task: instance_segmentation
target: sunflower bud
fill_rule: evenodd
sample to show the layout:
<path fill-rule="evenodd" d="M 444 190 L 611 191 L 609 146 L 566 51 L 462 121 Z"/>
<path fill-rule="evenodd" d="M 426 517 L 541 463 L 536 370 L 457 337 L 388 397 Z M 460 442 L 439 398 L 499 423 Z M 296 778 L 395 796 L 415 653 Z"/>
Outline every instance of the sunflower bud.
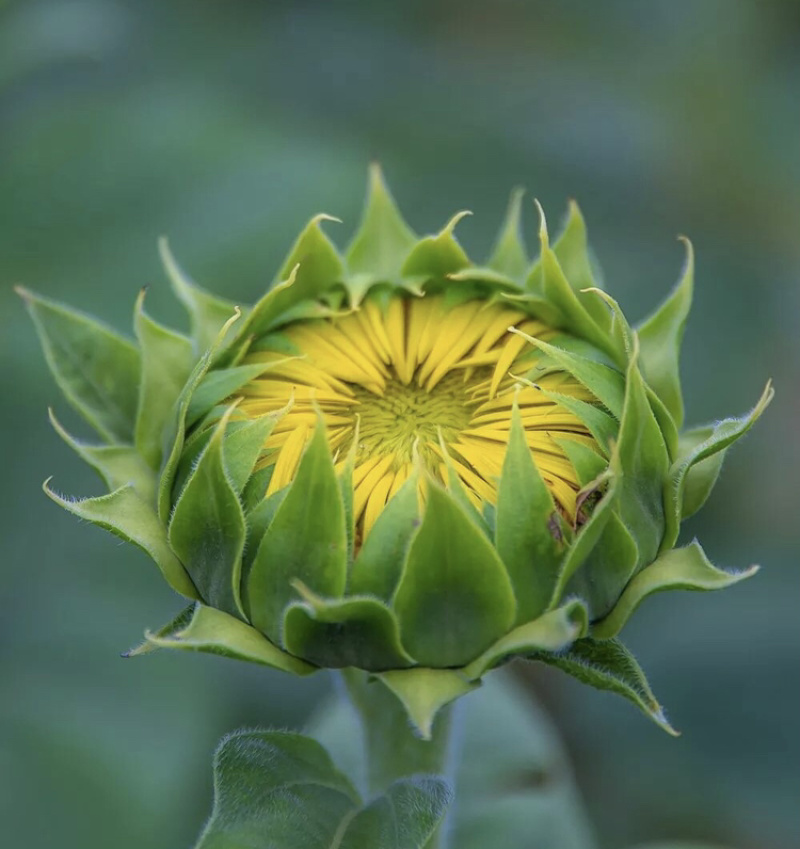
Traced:
<path fill-rule="evenodd" d="M 685 431 L 677 359 L 694 284 L 691 245 L 680 282 L 661 307 L 635 330 L 595 280 L 582 217 L 573 203 L 561 236 L 551 245 L 541 209 L 539 258 L 531 263 L 520 235 L 520 193 L 515 193 L 494 250 L 486 265 L 473 264 L 454 236 L 459 213 L 437 234 L 420 239 L 407 227 L 374 167 L 362 225 L 342 256 L 315 217 L 300 236 L 271 289 L 246 312 L 201 290 L 186 277 L 163 242 L 162 256 L 175 293 L 189 311 L 190 338 L 156 323 L 136 302 L 133 343 L 81 314 L 23 291 L 54 375 L 66 397 L 98 432 L 100 444 L 79 443 L 52 417 L 55 430 L 104 478 L 110 494 L 76 501 L 44 485 L 48 495 L 68 510 L 140 546 L 155 560 L 169 584 L 192 604 L 131 654 L 162 646 L 220 653 L 304 675 L 320 668 L 356 667 L 374 674 L 399 697 L 424 736 L 439 707 L 475 687 L 488 670 L 516 656 L 535 658 L 628 698 L 670 730 L 638 665 L 616 636 L 646 596 L 668 589 L 713 589 L 731 585 L 755 571 L 727 572 L 712 566 L 697 543 L 675 549 L 681 521 L 701 507 L 716 481 L 724 453 L 758 418 L 773 395 L 770 385 L 748 415 Z"/>

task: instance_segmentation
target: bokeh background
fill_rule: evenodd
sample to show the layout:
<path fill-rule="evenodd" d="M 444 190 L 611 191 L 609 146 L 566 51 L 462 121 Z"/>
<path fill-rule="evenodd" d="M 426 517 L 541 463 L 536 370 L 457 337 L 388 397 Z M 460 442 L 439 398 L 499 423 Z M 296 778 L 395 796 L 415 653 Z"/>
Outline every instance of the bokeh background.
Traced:
<path fill-rule="evenodd" d="M 696 838 L 745 849 L 792 849 L 800 844 L 797 796 L 800 756 L 800 638 L 797 511 L 800 464 L 800 4 L 735 0 L 570 0 L 566 2 L 283 2 L 165 0 L 29 0 L 0 4 L 0 391 L 2 442 L 0 537 L 0 831 L 4 845 L 32 849 L 173 849 L 190 845 L 210 807 L 210 756 L 220 735 L 240 725 L 301 726 L 328 689 L 325 676 L 301 681 L 211 657 L 160 655 L 125 662 L 118 655 L 180 606 L 145 557 L 55 508 L 39 490 L 46 475 L 64 492 L 96 495 L 102 488 L 46 424 L 48 403 L 76 430 L 82 430 L 58 396 L 12 283 L 82 306 L 129 332 L 133 298 L 145 284 L 151 313 L 182 323 L 156 259 L 156 238 L 167 233 L 178 257 L 200 283 L 242 303 L 257 298 L 307 218 L 321 210 L 343 219 L 328 231 L 345 242 L 358 219 L 369 160 L 379 159 L 407 216 L 419 233 L 437 230 L 456 209 L 474 210 L 457 232 L 475 257 L 487 254 L 511 187 L 523 183 L 548 209 L 553 231 L 569 196 L 580 200 L 607 283 L 632 318 L 639 319 L 669 291 L 684 261 L 676 234 L 690 234 L 698 255 L 696 300 L 682 359 L 689 415 L 694 424 L 750 409 L 768 376 L 776 380 L 778 398 L 756 430 L 730 455 L 710 504 L 688 527 L 722 566 L 765 565 L 758 578 L 721 594 L 657 597 L 637 614 L 627 634 L 683 737 L 671 740 L 619 699 L 587 690 L 546 669 L 525 673 L 563 734 L 600 846 L 615 849 L 646 839 Z M 535 221 L 531 204 L 526 224 L 533 243 Z"/>

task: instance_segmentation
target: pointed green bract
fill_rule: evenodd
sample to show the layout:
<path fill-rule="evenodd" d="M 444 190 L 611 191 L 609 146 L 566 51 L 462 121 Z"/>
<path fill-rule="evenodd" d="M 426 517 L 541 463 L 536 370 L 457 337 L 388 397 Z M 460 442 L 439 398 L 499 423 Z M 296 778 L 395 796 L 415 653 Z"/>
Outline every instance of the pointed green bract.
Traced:
<path fill-rule="evenodd" d="M 579 637 L 585 634 L 588 623 L 587 610 L 581 602 L 576 600 L 549 612 L 512 630 L 471 663 L 464 668 L 464 675 L 470 680 L 478 680 L 489 670 L 508 658 L 514 656 L 523 656 L 542 651 L 557 652 L 564 650 Z"/>
<path fill-rule="evenodd" d="M 685 474 L 682 497 L 680 507 L 682 520 L 694 515 L 703 505 L 709 496 L 719 476 L 727 449 L 722 449 L 689 467 Z M 716 425 L 707 425 L 691 429 L 681 434 L 677 462 L 680 463 L 682 458 L 689 458 L 698 447 L 705 443 L 714 435 Z"/>
<path fill-rule="evenodd" d="M 255 363 L 234 367 L 220 371 L 210 371 L 203 376 L 192 393 L 186 413 L 186 420 L 187 426 L 191 426 L 209 412 L 212 408 L 232 395 L 238 390 L 267 371 L 270 365 L 263 363 Z"/>
<path fill-rule="evenodd" d="M 159 250 L 164 268 L 176 297 L 182 302 L 189 315 L 195 354 L 202 354 L 215 342 L 220 331 L 236 311 L 236 306 L 231 302 L 213 295 L 197 286 L 179 266 L 172 253 L 166 238 L 159 239 Z"/>
<path fill-rule="evenodd" d="M 146 632 L 145 641 L 141 646 L 127 653 L 128 658 L 157 649 L 174 649 L 212 654 L 255 663 L 299 675 L 306 675 L 316 671 L 315 667 L 298 658 L 286 653 L 270 642 L 256 629 L 223 611 L 200 604 L 196 604 L 187 609 L 168 625 L 156 632 Z"/>
<path fill-rule="evenodd" d="M 454 216 L 441 232 L 434 236 L 425 237 L 416 244 L 403 265 L 402 271 L 403 277 L 425 279 L 441 279 L 470 265 L 470 260 L 454 236 L 454 228 L 461 219 L 471 213 L 464 211 Z"/>
<path fill-rule="evenodd" d="M 689 483 L 691 470 L 705 460 L 723 452 L 733 443 L 747 433 L 760 417 L 775 395 L 770 380 L 756 405 L 749 413 L 742 417 L 725 419 L 714 426 L 709 436 L 702 442 L 689 449 L 689 453 L 681 456 L 670 468 L 664 496 L 666 515 L 666 529 L 661 550 L 667 550 L 672 547 L 677 539 L 683 507 L 685 489 Z"/>
<path fill-rule="evenodd" d="M 598 447 L 608 456 L 611 450 L 611 444 L 617 439 L 619 424 L 613 417 L 597 406 L 573 397 L 556 392 L 542 390 L 544 395 L 562 406 L 578 417 L 598 443 Z"/>
<path fill-rule="evenodd" d="M 236 492 L 240 495 L 251 477 L 256 463 L 263 450 L 264 443 L 276 424 L 276 418 L 272 416 L 265 416 L 253 420 L 231 423 L 225 436 L 223 452 L 226 470 Z"/>
<path fill-rule="evenodd" d="M 518 408 L 515 403 L 509 440 L 500 481 L 496 509 L 496 549 L 506 568 L 513 587 L 517 605 L 515 624 L 527 622 L 544 612 L 550 602 L 556 584 L 565 546 L 562 538 L 559 519 L 553 499 L 539 472 L 527 443 Z"/>
<path fill-rule="evenodd" d="M 430 739 L 434 720 L 439 711 L 448 704 L 479 686 L 479 682 L 468 680 L 461 671 L 446 669 L 434 669 L 418 667 L 405 670 L 395 670 L 379 673 L 375 676 L 395 694 L 405 707 L 409 717 L 423 739 Z"/>
<path fill-rule="evenodd" d="M 574 643 L 570 649 L 562 654 L 541 653 L 534 658 L 559 668 L 581 681 L 601 690 L 607 690 L 622 696 L 632 702 L 658 725 L 673 736 L 678 734 L 668 722 L 660 705 L 653 694 L 641 668 L 633 656 L 622 643 L 616 640 L 598 640 L 588 637 Z"/>
<path fill-rule="evenodd" d="M 110 491 L 116 490 L 130 484 L 138 496 L 147 503 L 153 503 L 156 490 L 156 479 L 154 473 L 134 446 L 125 444 L 97 445 L 88 444 L 76 439 L 65 430 L 50 408 L 48 412 L 51 424 L 58 434 L 75 452 L 101 476 Z"/>
<path fill-rule="evenodd" d="M 190 340 L 156 322 L 143 311 L 144 289 L 136 303 L 134 318 L 134 329 L 141 352 L 141 377 L 135 429 L 135 443 L 138 450 L 152 468 L 157 471 L 161 464 L 165 429 L 170 421 L 173 407 L 192 369 L 195 359 Z"/>
<path fill-rule="evenodd" d="M 169 545 L 181 560 L 206 604 L 233 615 L 244 617 L 240 594 L 241 564 L 246 532 L 244 514 L 235 489 L 226 470 L 223 455 L 223 441 L 229 414 L 217 426 L 208 444 L 200 456 L 175 506 L 169 526 Z"/>
<path fill-rule="evenodd" d="M 283 638 L 286 649 L 293 654 L 325 668 L 358 667 L 372 672 L 414 666 L 413 660 L 401 646 L 397 621 L 392 612 L 385 604 L 374 598 L 351 596 L 344 600 L 328 600 L 320 598 L 306 589 L 297 588 L 304 601 L 289 606 L 284 617 Z"/>
<path fill-rule="evenodd" d="M 686 320 L 688 316 L 693 296 L 694 260 L 692 245 L 687 239 L 683 239 L 687 251 L 684 271 L 676 288 L 663 304 L 639 326 L 640 354 L 643 372 L 648 382 L 673 416 L 678 428 L 683 425 L 684 411 L 679 372 L 679 356 Z"/>
<path fill-rule="evenodd" d="M 517 330 L 513 331 L 522 336 L 549 358 L 557 367 L 566 371 L 593 393 L 615 418 L 621 417 L 625 394 L 625 383 L 624 376 L 610 367 L 578 355 L 574 354 Z M 546 366 L 537 364 L 533 371 L 539 369 L 545 370 Z"/>
<path fill-rule="evenodd" d="M 78 500 L 71 500 L 59 495 L 49 488 L 47 480 L 43 489 L 51 499 L 76 516 L 99 526 L 142 549 L 155 561 L 168 584 L 177 592 L 188 598 L 198 599 L 198 593 L 185 569 L 173 552 L 168 542 L 166 531 L 152 507 L 139 496 L 131 483 L 103 496 Z"/>
<path fill-rule="evenodd" d="M 49 368 L 65 397 L 96 431 L 109 442 L 133 443 L 140 372 L 140 353 L 133 344 L 105 326 L 77 311 L 36 295 L 25 289 L 17 288 L 35 324 Z"/>
<path fill-rule="evenodd" d="M 625 404 L 620 425 L 618 449 L 620 471 L 619 498 L 620 515 L 638 547 L 640 566 L 649 563 L 656 556 L 664 534 L 664 522 L 663 483 L 669 467 L 669 458 L 662 432 L 649 404 L 644 382 L 638 369 L 635 351 L 627 372 Z"/>
<path fill-rule="evenodd" d="M 348 270 L 353 274 L 364 276 L 362 286 L 376 282 L 399 282 L 402 265 L 419 239 L 403 219 L 385 183 L 379 166 L 373 164 L 370 169 L 370 179 L 366 207 L 363 219 L 346 252 Z"/>
<path fill-rule="evenodd" d="M 486 264 L 488 268 L 493 270 L 515 281 L 520 282 L 524 279 L 529 263 L 527 253 L 521 231 L 521 208 L 524 191 L 518 188 L 513 191 L 511 197 L 505 219 L 490 257 Z"/>
<path fill-rule="evenodd" d="M 392 598 L 403 571 L 409 549 L 420 523 L 420 511 L 418 491 L 419 484 L 418 473 L 416 469 L 386 506 L 365 540 L 351 568 L 348 585 L 348 593 L 355 595 L 371 595 L 386 602 Z"/>
<path fill-rule="evenodd" d="M 757 566 L 738 572 L 727 572 L 714 567 L 707 558 L 700 545 L 695 541 L 688 546 L 667 551 L 632 579 L 620 597 L 611 613 L 604 619 L 594 624 L 592 634 L 601 639 L 607 639 L 616 636 L 637 607 L 648 595 L 667 590 L 713 590 L 727 587 L 753 576 L 758 570 Z"/>
<path fill-rule="evenodd" d="M 347 544 L 343 503 L 323 425 L 320 421 L 302 458 L 294 481 L 261 540 L 247 580 L 247 598 L 251 622 L 275 642 L 280 642 L 284 608 L 300 598 L 292 582 L 300 581 L 316 594 L 330 598 L 341 598 L 345 588 L 347 564 Z"/>
<path fill-rule="evenodd" d="M 454 500 L 435 483 L 429 482 L 427 504 L 422 524 L 411 546 L 403 575 L 394 598 L 394 607 L 400 621 L 402 641 L 407 650 L 421 665 L 443 667 L 463 665 L 484 650 L 513 624 L 516 612 L 513 590 L 505 568 L 495 549 Z"/>

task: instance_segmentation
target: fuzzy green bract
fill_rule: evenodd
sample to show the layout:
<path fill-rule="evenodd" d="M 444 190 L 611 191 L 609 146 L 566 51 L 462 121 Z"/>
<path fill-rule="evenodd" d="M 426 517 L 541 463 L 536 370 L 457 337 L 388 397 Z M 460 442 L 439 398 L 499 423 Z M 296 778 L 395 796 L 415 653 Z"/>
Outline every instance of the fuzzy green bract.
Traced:
<path fill-rule="evenodd" d="M 454 236 L 458 214 L 437 234 L 420 238 L 404 223 L 377 168 L 372 169 L 364 219 L 343 254 L 321 229 L 328 216 L 316 216 L 301 234 L 272 286 L 252 308 L 241 310 L 197 287 L 178 266 L 164 241 L 161 250 L 168 278 L 189 315 L 190 337 L 164 327 L 145 313 L 143 294 L 136 300 L 133 341 L 78 311 L 20 289 L 39 335 L 48 364 L 64 396 L 97 433 L 98 443 L 75 439 L 52 417 L 57 433 L 104 479 L 109 494 L 79 499 L 60 495 L 47 482 L 45 492 L 65 509 L 139 546 L 153 558 L 170 586 L 190 602 L 185 611 L 129 654 L 167 647 L 227 655 L 302 675 L 323 668 L 355 667 L 369 672 L 399 698 L 419 732 L 426 737 L 439 708 L 477 686 L 487 671 L 517 656 L 553 664 L 593 686 L 622 694 L 665 728 L 671 730 L 639 667 L 617 635 L 646 596 L 669 589 L 705 590 L 730 586 L 756 571 L 724 572 L 711 564 L 697 542 L 676 548 L 681 520 L 700 509 L 716 481 L 725 451 L 754 424 L 773 396 L 769 383 L 755 407 L 742 417 L 686 429 L 678 366 L 681 341 L 692 298 L 693 259 L 690 245 L 680 281 L 661 306 L 637 328 L 630 327 L 616 301 L 600 289 L 588 255 L 585 224 L 573 203 L 562 233 L 552 244 L 542 212 L 537 259 L 531 260 L 521 235 L 521 193 L 515 192 L 495 246 L 485 264 L 473 262 Z M 553 368 L 568 373 L 591 393 L 595 403 L 549 393 L 585 424 L 595 446 L 564 440 L 560 443 L 578 474 L 580 510 L 572 525 L 560 514 L 531 457 L 516 413 L 494 507 L 480 512 L 466 496 L 456 473 L 428 482 L 424 503 L 417 497 L 419 468 L 391 499 L 365 540 L 355 541 L 352 462 L 337 466 L 320 421 L 290 485 L 266 496 L 271 470 L 258 461 L 281 412 L 245 423 L 236 419 L 232 397 L 266 367 L 241 361 L 268 338 L 274 351 L 288 322 L 348 313 L 376 292 L 418 297 L 433 293 L 507 304 L 558 331 L 549 341 L 528 338 L 539 354 L 529 374 L 515 375 L 524 386 Z M 345 812 L 354 804 L 345 788 L 334 801 Z"/>

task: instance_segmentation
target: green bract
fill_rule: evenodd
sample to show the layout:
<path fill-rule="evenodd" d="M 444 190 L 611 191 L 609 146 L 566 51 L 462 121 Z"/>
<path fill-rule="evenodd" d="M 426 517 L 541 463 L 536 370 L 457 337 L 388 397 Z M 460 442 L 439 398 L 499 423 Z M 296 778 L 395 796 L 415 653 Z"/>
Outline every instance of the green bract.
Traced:
<path fill-rule="evenodd" d="M 675 549 L 681 521 L 701 507 L 716 481 L 726 449 L 753 425 L 773 396 L 769 384 L 750 414 L 686 430 L 677 361 L 694 282 L 691 246 L 680 282 L 657 311 L 633 330 L 614 300 L 599 288 L 588 256 L 584 221 L 573 203 L 561 236 L 551 245 L 542 213 L 539 257 L 531 263 L 520 235 L 520 195 L 516 192 L 494 251 L 485 265 L 473 264 L 453 235 L 458 215 L 440 233 L 420 239 L 404 223 L 375 167 L 363 222 L 343 256 L 325 235 L 318 215 L 301 234 L 273 286 L 254 307 L 243 310 L 194 286 L 162 243 L 162 256 L 173 289 L 190 314 L 190 337 L 162 326 L 145 313 L 141 294 L 134 310 L 134 343 L 79 312 L 20 290 L 36 325 L 49 366 L 66 398 L 96 430 L 101 442 L 89 445 L 70 436 L 52 415 L 53 425 L 66 442 L 102 476 L 110 493 L 77 501 L 44 489 L 62 507 L 145 549 L 189 607 L 130 654 L 166 647 L 213 652 L 304 675 L 324 667 L 367 669 L 397 695 L 424 736 L 440 707 L 476 686 L 488 670 L 518 655 L 558 666 L 584 682 L 625 695 L 669 731 L 669 726 L 640 669 L 617 636 L 634 609 L 650 594 L 668 589 L 715 589 L 736 583 L 756 570 L 728 573 L 711 565 L 697 542 Z M 258 352 L 298 358 L 284 330 L 300 321 L 336 319 L 375 303 L 386 313 L 399 295 L 409 299 L 440 297 L 453 306 L 476 300 L 507 307 L 548 327 L 547 339 L 518 330 L 532 358 L 528 372 L 514 376 L 520 388 L 535 386 L 582 424 L 584 442 L 556 437 L 577 480 L 577 514 L 570 519 L 537 466 L 516 405 L 493 504 L 480 502 L 466 489 L 441 438 L 441 474 L 431 474 L 417 451 L 412 470 L 366 533 L 354 514 L 354 446 L 344 458 L 333 451 L 322 411 L 316 418 L 290 482 L 267 494 L 276 464 L 265 463 L 266 447 L 290 408 L 260 416 L 242 416 L 236 408 L 248 384 L 271 374 Z M 561 372 L 592 401 L 546 389 L 542 376 Z"/>

